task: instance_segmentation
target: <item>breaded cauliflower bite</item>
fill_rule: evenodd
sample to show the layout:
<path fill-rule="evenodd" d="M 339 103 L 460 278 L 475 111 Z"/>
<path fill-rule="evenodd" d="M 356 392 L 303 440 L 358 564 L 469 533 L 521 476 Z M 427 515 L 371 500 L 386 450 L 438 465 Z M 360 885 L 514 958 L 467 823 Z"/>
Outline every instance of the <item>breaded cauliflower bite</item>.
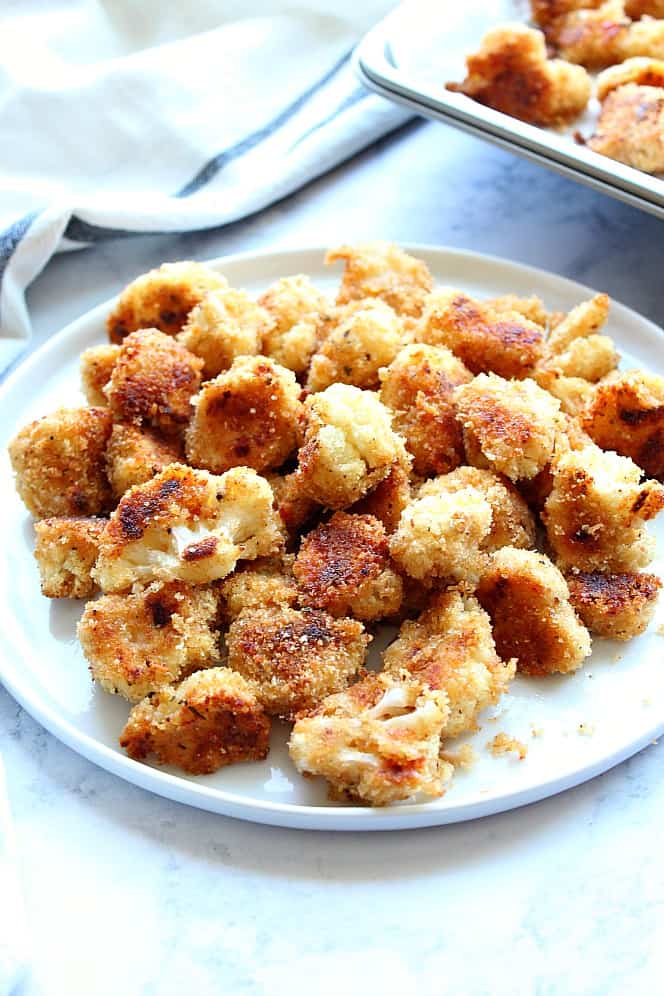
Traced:
<path fill-rule="evenodd" d="M 197 670 L 219 662 L 217 634 L 214 630 L 217 612 L 217 599 L 211 589 L 194 587 L 178 582 L 153 584 L 143 591 L 125 595 L 106 595 L 88 603 L 78 627 L 78 635 L 93 678 L 107 692 L 120 694 L 133 703 Z"/>
<path fill-rule="evenodd" d="M 309 607 L 324 610 L 336 617 L 349 615 L 368 622 L 394 615 L 400 609 L 403 587 L 401 577 L 393 568 L 390 556 L 387 535 L 382 524 L 372 516 L 336 512 L 331 519 L 304 536 L 292 570 L 298 585 L 300 602 Z"/>
<path fill-rule="evenodd" d="M 224 666 L 196 672 L 174 688 L 168 686 L 134 706 L 120 737 L 119 743 L 133 759 L 142 761 L 154 754 L 158 763 L 172 765 L 194 775 L 210 774 L 222 767 L 233 763 L 262 760 L 268 755 L 270 722 L 247 683 L 240 675 Z"/>
<path fill-rule="evenodd" d="M 571 603 L 590 632 L 603 637 L 620 640 L 628 640 L 641 634 L 647 629 L 654 613 L 661 584 L 660 578 L 652 574 L 640 573 L 611 573 L 575 571 L 569 574 L 567 580 Z"/>
<path fill-rule="evenodd" d="M 587 105 L 591 91 L 590 77 L 581 66 L 574 66 L 560 59 L 548 60 L 544 35 L 540 31 L 518 24 L 507 24 L 489 31 L 482 40 L 479 51 L 466 57 L 467 75 L 463 83 L 448 83 L 446 89 L 462 93 L 483 104 L 532 124 L 543 125 L 557 125 L 567 122 L 580 114 Z"/>
<path fill-rule="evenodd" d="M 375 394 L 350 385 L 334 384 L 322 392 L 308 397 L 305 403 L 306 421 L 304 443 L 298 454 L 300 477 L 304 491 L 317 502 L 334 509 L 343 509 L 360 499 L 385 478 L 396 462 L 408 467 L 410 462 L 401 436 L 392 430 L 390 413 Z"/>
<path fill-rule="evenodd" d="M 664 60 L 645 57 L 633 57 L 619 64 L 608 68 L 599 74 L 596 83 L 596 93 L 598 100 L 602 101 L 614 90 L 628 83 L 654 87 L 664 87 Z M 662 17 L 664 15 L 664 4 Z"/>
<path fill-rule="evenodd" d="M 440 732 L 449 712 L 445 692 L 432 691 L 419 683 L 384 674 L 371 674 L 344 692 L 329 697 L 312 714 L 298 718 L 289 741 L 290 756 L 297 769 L 306 776 L 322 776 L 329 782 L 331 798 L 382 806 L 417 796 L 438 797 L 442 795 L 453 774 L 453 767 L 439 758 Z"/>
<path fill-rule="evenodd" d="M 400 315 L 414 317 L 420 316 L 426 295 L 432 290 L 432 279 L 426 264 L 421 260 L 411 256 L 392 243 L 376 241 L 353 246 L 344 245 L 327 253 L 325 262 L 329 264 L 341 260 L 345 262 L 345 269 L 336 303 L 341 305 L 366 298 L 381 298 Z"/>
<path fill-rule="evenodd" d="M 114 423 L 106 452 L 106 465 L 107 473 L 114 497 L 119 500 L 132 486 L 144 483 L 173 463 L 180 462 L 184 453 L 179 439 L 166 437 L 156 431 L 139 427 L 130 423 Z"/>
<path fill-rule="evenodd" d="M 477 592 L 477 598 L 491 618 L 496 649 L 503 659 L 516 658 L 518 670 L 533 675 L 571 672 L 577 670 L 591 651 L 591 641 L 587 630 L 578 618 L 570 602 L 568 589 L 563 575 L 545 555 L 538 552 L 505 547 L 492 554 L 490 565 L 482 577 Z"/>
<path fill-rule="evenodd" d="M 541 299 L 535 295 L 525 298 L 512 294 L 501 295 L 501 296 L 489 299 L 483 302 L 484 307 L 498 314 L 506 312 L 510 314 L 518 314 L 543 328 L 547 328 L 551 322 L 551 317 L 545 308 Z"/>
<path fill-rule="evenodd" d="M 194 413 L 186 432 L 186 453 L 189 464 L 219 473 L 235 466 L 246 466 L 262 471 L 280 466 L 297 448 L 300 438 L 300 424 L 303 418 L 303 407 L 299 399 L 300 389 L 293 373 L 267 357 L 258 356 L 237 358 L 230 369 L 204 385 L 193 401 Z"/>
<path fill-rule="evenodd" d="M 634 571 L 648 564 L 654 555 L 654 539 L 647 534 L 646 523 L 664 509 L 664 487 L 651 479 L 641 484 L 641 470 L 632 460 L 591 444 L 581 449 L 561 453 L 553 462 L 553 488 L 541 513 L 548 540 L 562 568 L 577 567 L 583 570 Z"/>
<path fill-rule="evenodd" d="M 203 373 L 205 380 L 214 377 L 230 367 L 238 356 L 257 354 L 260 350 L 263 335 L 271 326 L 272 322 L 267 312 L 257 304 L 243 291 L 225 287 L 208 294 L 191 312 L 178 338 L 179 342 L 191 352 L 203 360 Z"/>
<path fill-rule="evenodd" d="M 145 484 L 130 489 L 123 497 L 110 519 L 102 537 L 95 577 L 104 592 L 122 592 L 137 584 L 146 585 L 154 581 L 180 580 L 195 584 L 204 584 L 228 575 L 239 561 L 275 553 L 281 542 L 271 489 L 266 481 L 249 468 L 234 468 L 219 476 L 174 463 Z"/>
<path fill-rule="evenodd" d="M 187 423 L 191 414 L 191 398 L 199 391 L 202 362 L 171 337 L 155 329 L 144 329 L 130 334 L 125 338 L 105 391 L 111 409 L 116 419 L 138 425 L 146 424 L 165 432 L 172 432 Z"/>
<path fill-rule="evenodd" d="M 556 325 L 548 337 L 547 345 L 551 353 L 560 355 L 573 346 L 576 341 L 593 336 L 601 330 L 609 317 L 610 301 L 608 294 L 600 293 L 582 302 L 567 313 Z"/>
<path fill-rule="evenodd" d="M 266 557 L 244 563 L 220 583 L 218 589 L 223 617 L 231 623 L 243 611 L 265 607 L 272 608 L 280 606 L 295 606 L 298 597 L 297 586 L 292 574 L 293 555 Z"/>
<path fill-rule="evenodd" d="M 391 364 L 381 372 L 381 400 L 393 413 L 393 427 L 404 437 L 408 451 L 413 456 L 413 472 L 423 477 L 450 471 L 461 464 L 464 458 L 462 431 L 456 417 L 456 408 L 452 396 L 455 387 L 472 379 L 472 375 L 458 358 L 447 348 L 422 344 L 410 344 L 401 350 Z"/>
<path fill-rule="evenodd" d="M 376 389 L 379 385 L 379 369 L 392 362 L 399 349 L 404 335 L 403 324 L 392 308 L 380 299 L 369 299 L 365 305 L 356 310 L 331 330 L 312 357 L 307 380 L 307 389 L 313 392 L 321 391 L 333 383 L 353 384 L 364 389 Z"/>
<path fill-rule="evenodd" d="M 506 655 L 501 659 L 496 651 L 489 618 L 475 598 L 455 589 L 434 596 L 429 606 L 416 620 L 404 622 L 397 638 L 384 653 L 384 672 L 394 674 L 406 672 L 420 683 L 433 690 L 445 692 L 449 703 L 449 713 L 441 732 L 445 739 L 477 728 L 477 716 L 484 708 L 496 703 L 507 690 L 515 672 L 515 663 Z"/>
<path fill-rule="evenodd" d="M 610 302 L 607 294 L 597 294 L 593 298 L 578 305 L 562 318 L 551 332 L 547 344 L 547 354 L 532 375 L 539 385 L 560 400 L 563 410 L 576 415 L 582 410 L 592 394 L 591 384 L 606 376 L 617 367 L 619 357 L 613 341 L 609 336 L 597 334 L 607 320 Z"/>
<path fill-rule="evenodd" d="M 298 375 L 305 374 L 318 342 L 318 326 L 322 315 L 326 315 L 330 309 L 330 303 L 305 274 L 278 279 L 258 300 L 258 304 L 264 308 L 272 320 L 272 324 L 263 333 L 262 352 Z"/>
<path fill-rule="evenodd" d="M 583 65 L 590 69 L 598 69 L 636 57 L 650 57 L 661 60 L 664 56 L 664 21 L 647 16 L 632 21 L 626 12 L 624 0 L 608 0 L 596 9 L 573 10 L 551 21 L 546 28 L 547 41 L 556 46 L 558 55 L 570 62 Z"/>
<path fill-rule="evenodd" d="M 183 261 L 167 263 L 140 276 L 126 287 L 107 320 L 108 331 L 111 342 L 120 343 L 126 335 L 139 329 L 154 328 L 174 336 L 183 326 L 190 312 L 210 290 L 227 287 L 227 281 L 222 275 L 197 262 Z"/>
<path fill-rule="evenodd" d="M 664 483 L 664 378 L 641 370 L 632 370 L 617 375 L 598 385 L 583 414 L 582 423 L 586 432 L 602 449 L 611 450 L 630 458 L 644 470 L 648 476 Z"/>
<path fill-rule="evenodd" d="M 42 594 L 50 598 L 89 598 L 96 592 L 97 586 L 90 574 L 98 556 L 100 538 L 106 524 L 105 519 L 78 517 L 54 517 L 35 522 L 36 541 L 34 553 L 40 573 Z"/>
<path fill-rule="evenodd" d="M 108 511 L 112 504 L 111 491 L 105 471 L 105 450 L 112 428 L 112 416 L 107 407 L 90 407 L 86 408 L 61 408 L 23 427 L 8 446 L 11 463 L 16 477 L 16 489 L 27 508 L 36 519 L 60 516 L 95 516 Z"/>
<path fill-rule="evenodd" d="M 531 380 L 509 381 L 493 374 L 480 374 L 471 383 L 456 388 L 454 396 L 458 409 L 458 418 L 463 427 L 466 456 L 470 464 L 490 468 L 505 475 L 513 481 L 534 477 L 551 459 L 560 422 L 559 401 Z"/>
<path fill-rule="evenodd" d="M 267 714 L 293 720 L 298 713 L 313 709 L 327 696 L 345 689 L 363 665 L 370 637 L 365 633 L 361 623 L 350 619 L 335 619 L 327 613 L 306 608 L 299 610 L 284 605 L 244 610 L 232 623 L 226 636 L 229 666 L 244 676 Z"/>
<path fill-rule="evenodd" d="M 381 522 L 388 534 L 394 532 L 398 526 L 403 511 L 411 500 L 411 493 L 410 476 L 406 468 L 400 463 L 394 463 L 387 476 L 364 498 L 350 507 L 349 511 L 353 513 L 372 515 Z"/>
<path fill-rule="evenodd" d="M 602 108 L 595 132 L 586 143 L 591 150 L 650 174 L 664 172 L 664 87 L 645 86 L 629 83 L 611 91 L 602 103 Z"/>
<path fill-rule="evenodd" d="M 104 406 L 109 403 L 104 390 L 110 379 L 113 368 L 120 354 L 120 346 L 112 344 L 103 344 L 86 349 L 80 356 L 81 387 L 89 405 L 94 406 Z"/>
<path fill-rule="evenodd" d="M 274 493 L 274 507 L 278 514 L 282 531 L 287 544 L 291 544 L 299 540 L 300 532 L 302 528 L 313 520 L 321 510 L 320 505 L 316 502 L 305 492 L 300 474 L 296 471 L 282 475 L 275 473 L 265 475 Z"/>
<path fill-rule="evenodd" d="M 422 316 L 414 334 L 417 341 L 449 348 L 472 373 L 493 372 L 507 378 L 522 378 L 528 376 L 545 353 L 545 335 L 543 327 L 525 317 L 518 310 L 510 311 L 499 305 L 498 309 L 489 302 L 478 302 L 461 292 L 450 289 L 441 289 L 434 292 L 427 298 Z"/>

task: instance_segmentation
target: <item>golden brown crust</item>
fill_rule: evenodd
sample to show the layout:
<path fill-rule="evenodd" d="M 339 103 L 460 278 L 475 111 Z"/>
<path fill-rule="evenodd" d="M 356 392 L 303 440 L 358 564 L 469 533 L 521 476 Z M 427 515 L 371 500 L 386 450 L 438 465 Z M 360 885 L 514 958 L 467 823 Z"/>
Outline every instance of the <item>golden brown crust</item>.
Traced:
<path fill-rule="evenodd" d="M 314 392 L 323 390 L 333 383 L 353 384 L 364 389 L 376 389 L 379 385 L 379 369 L 392 362 L 400 347 L 404 336 L 404 325 L 392 308 L 380 299 L 368 299 L 330 330 L 312 357 L 307 380 L 307 390 Z"/>
<path fill-rule="evenodd" d="M 330 263 L 340 260 L 345 261 L 345 269 L 336 303 L 342 305 L 353 301 L 375 297 L 381 298 L 399 314 L 412 317 L 419 316 L 426 296 L 432 288 L 432 281 L 428 268 L 424 262 L 409 255 L 393 244 L 378 241 L 352 246 L 344 245 L 327 253 L 325 262 Z"/>
<path fill-rule="evenodd" d="M 286 542 L 292 544 L 298 540 L 302 528 L 313 520 L 321 511 L 321 506 L 316 502 L 304 491 L 301 475 L 295 471 L 284 475 L 274 473 L 265 475 L 274 493 L 274 507 L 278 514 Z"/>
<path fill-rule="evenodd" d="M 263 336 L 273 323 L 269 314 L 242 291 L 227 287 L 209 292 L 191 312 L 178 338 L 179 342 L 203 361 L 203 376 L 206 380 L 214 377 L 230 367 L 237 357 L 258 354 Z"/>
<path fill-rule="evenodd" d="M 648 173 L 658 173 L 664 171 L 664 87 L 647 86 L 628 83 L 611 91 L 602 103 L 602 108 L 595 132 L 587 141 L 588 147 L 601 154 Z"/>
<path fill-rule="evenodd" d="M 114 366 L 120 353 L 120 345 L 108 344 L 102 344 L 83 351 L 80 358 L 80 366 L 82 390 L 90 406 L 104 406 L 109 403 L 103 389 L 108 384 Z"/>
<path fill-rule="evenodd" d="M 156 431 L 124 423 L 114 423 L 106 452 L 106 465 L 108 477 L 115 498 L 120 499 L 131 486 L 144 483 L 173 463 L 180 461 L 183 455 L 183 448 L 178 438 L 167 438 Z"/>
<path fill-rule="evenodd" d="M 225 620 L 231 622 L 244 610 L 264 607 L 273 608 L 279 606 L 294 606 L 298 598 L 297 586 L 292 574 L 293 554 L 259 559 L 244 564 L 219 584 L 218 591 L 220 596 L 222 613 Z"/>
<path fill-rule="evenodd" d="M 653 615 L 662 583 L 656 575 L 643 573 L 621 573 L 615 574 L 575 571 L 567 576 L 570 600 L 580 617 L 591 632 L 603 637 L 621 640 L 627 640 L 639 635 L 645 631 Z"/>
<path fill-rule="evenodd" d="M 380 521 L 388 534 L 394 532 L 398 525 L 402 512 L 411 500 L 410 476 L 406 468 L 400 463 L 395 463 L 385 478 L 381 481 L 362 499 L 348 508 L 351 513 L 372 515 Z"/>
<path fill-rule="evenodd" d="M 98 556 L 100 538 L 107 520 L 96 518 L 72 517 L 54 517 L 35 522 L 36 540 L 34 554 L 40 573 L 42 595 L 51 598 L 88 598 L 93 596 L 98 588 L 90 574 Z"/>
<path fill-rule="evenodd" d="M 598 100 L 603 101 L 609 93 L 621 86 L 630 83 L 653 87 L 664 87 L 664 63 L 663 59 L 657 59 L 641 56 L 636 56 L 609 68 L 600 73 L 596 82 L 596 95 Z"/>
<path fill-rule="evenodd" d="M 258 300 L 258 304 L 264 308 L 272 319 L 272 325 L 263 332 L 262 343 L 262 352 L 298 375 L 305 373 L 318 342 L 318 332 L 321 318 L 330 311 L 330 304 L 324 295 L 316 289 L 307 276 L 301 275 L 282 278 L 270 286 Z"/>
<path fill-rule="evenodd" d="M 634 370 L 619 374 L 597 386 L 582 419 L 584 429 L 600 447 L 629 457 L 643 469 L 648 476 L 664 483 L 664 378 L 639 370 Z"/>

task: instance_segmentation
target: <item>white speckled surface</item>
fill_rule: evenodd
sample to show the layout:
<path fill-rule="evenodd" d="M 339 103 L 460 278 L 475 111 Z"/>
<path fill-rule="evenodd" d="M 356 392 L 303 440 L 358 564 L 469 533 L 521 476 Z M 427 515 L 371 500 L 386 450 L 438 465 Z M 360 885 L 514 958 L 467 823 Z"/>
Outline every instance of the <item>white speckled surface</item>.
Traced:
<path fill-rule="evenodd" d="M 511 814 L 436 830 L 362 836 L 307 833 L 249 825 L 183 807 L 142 792 L 90 765 L 46 734 L 4 692 L 0 692 L 0 752 L 4 759 L 26 899 L 32 971 L 19 996 L 168 996 L 187 993 L 349 996 L 454 996 L 659 995 L 663 971 L 664 877 L 658 822 L 664 809 L 660 748 L 654 747 L 581 788 Z M 415 124 L 277 207 L 226 231 L 165 239 L 124 241 L 55 260 L 28 295 L 38 342 L 142 271 L 166 258 L 209 257 L 239 250 L 376 236 L 478 249 L 548 268 L 605 290 L 660 323 L 664 318 L 661 223 L 445 127 Z M 0 920 L 12 912 L 0 903 Z"/>

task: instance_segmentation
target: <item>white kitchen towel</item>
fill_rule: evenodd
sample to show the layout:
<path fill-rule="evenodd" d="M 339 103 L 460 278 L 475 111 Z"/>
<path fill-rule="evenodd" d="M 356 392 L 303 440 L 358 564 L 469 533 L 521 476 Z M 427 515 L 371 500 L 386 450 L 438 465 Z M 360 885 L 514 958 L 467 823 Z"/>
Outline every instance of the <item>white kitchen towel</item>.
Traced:
<path fill-rule="evenodd" d="M 23 291 L 54 253 L 138 233 L 173 232 L 213 227 L 237 220 L 286 195 L 406 121 L 408 113 L 365 91 L 354 77 L 350 63 L 351 50 L 365 31 L 394 5 L 385 0 L 195 0 L 6 0 L 0 28 L 0 363 L 3 368 L 26 343 L 30 329 Z"/>
<path fill-rule="evenodd" d="M 13 836 L 6 791 L 3 763 L 0 756 L 0 895 L 1 899 L 0 916 L 0 995 L 9 996 L 15 992 L 24 974 L 26 961 L 23 907 L 19 885 Z"/>

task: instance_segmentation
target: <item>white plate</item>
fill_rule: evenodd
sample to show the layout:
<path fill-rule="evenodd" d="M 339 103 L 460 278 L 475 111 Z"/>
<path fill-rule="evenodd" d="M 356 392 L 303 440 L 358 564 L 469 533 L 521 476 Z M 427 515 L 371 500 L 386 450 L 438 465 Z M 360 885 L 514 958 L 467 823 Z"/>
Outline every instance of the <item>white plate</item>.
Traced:
<path fill-rule="evenodd" d="M 507 810 L 551 795 L 602 772 L 644 747 L 664 729 L 664 640 L 656 632 L 657 620 L 646 635 L 626 645 L 598 640 L 588 665 L 572 677 L 544 679 L 518 678 L 497 709 L 482 718 L 480 731 L 470 738 L 480 759 L 469 771 L 459 772 L 445 798 L 424 804 L 405 804 L 381 810 L 327 804 L 324 783 L 298 776 L 285 750 L 287 727 L 276 723 L 269 758 L 263 763 L 239 765 L 205 777 L 191 777 L 131 761 L 116 744 L 128 711 L 127 702 L 93 688 L 74 632 L 83 604 L 72 601 L 50 601 L 40 596 L 37 570 L 32 556 L 33 532 L 30 518 L 15 495 L 5 445 L 20 426 L 62 404 L 75 405 L 82 401 L 78 386 L 78 356 L 85 347 L 104 341 L 104 319 L 111 305 L 106 303 L 67 327 L 18 368 L 0 392 L 0 415 L 3 427 L 1 475 L 4 498 L 5 555 L 0 576 L 0 623 L 5 637 L 0 674 L 5 685 L 24 708 L 58 738 L 89 759 L 130 782 L 183 803 L 258 822 L 311 829 L 384 830 L 444 824 Z M 436 279 L 481 296 L 538 293 L 552 310 L 567 310 L 591 293 L 588 289 L 557 276 L 520 265 L 470 253 L 415 246 L 411 250 L 426 260 Z M 305 271 L 322 287 L 332 289 L 339 276 L 322 265 L 323 249 L 235 256 L 215 262 L 233 284 L 257 293 L 279 276 Z M 661 371 L 662 331 L 627 308 L 615 304 L 609 326 L 629 365 L 642 364 Z M 491 757 L 484 746 L 500 730 L 527 742 L 529 750 L 526 761 Z M 593 735 L 579 734 L 580 723 Z M 533 727 L 542 731 L 540 737 L 532 738 Z"/>

